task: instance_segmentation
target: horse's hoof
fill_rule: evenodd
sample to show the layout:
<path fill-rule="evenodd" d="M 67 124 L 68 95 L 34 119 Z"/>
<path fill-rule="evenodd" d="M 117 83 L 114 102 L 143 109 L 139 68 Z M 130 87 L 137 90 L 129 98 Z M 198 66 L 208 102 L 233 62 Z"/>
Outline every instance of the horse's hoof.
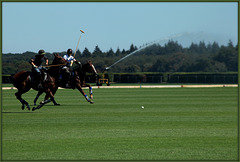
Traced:
<path fill-rule="evenodd" d="M 90 95 L 90 99 L 93 99 L 93 95 Z"/>
<path fill-rule="evenodd" d="M 34 107 L 33 106 L 32 111 L 35 111 L 37 109 Z"/>
<path fill-rule="evenodd" d="M 24 104 L 23 106 L 22 104 L 22 110 L 26 109 L 25 108 Z"/>
<path fill-rule="evenodd" d="M 95 102 L 91 101 L 90 100 L 90 104 L 93 104 Z"/>
<path fill-rule="evenodd" d="M 27 106 L 28 110 L 30 110 L 30 106 L 29 105 Z"/>
<path fill-rule="evenodd" d="M 54 106 L 60 106 L 60 104 L 54 104 Z"/>

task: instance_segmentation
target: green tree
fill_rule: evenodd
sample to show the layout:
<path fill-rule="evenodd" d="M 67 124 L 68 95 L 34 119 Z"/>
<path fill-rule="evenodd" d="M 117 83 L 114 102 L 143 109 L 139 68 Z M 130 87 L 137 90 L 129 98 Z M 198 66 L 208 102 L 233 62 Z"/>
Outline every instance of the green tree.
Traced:
<path fill-rule="evenodd" d="M 79 49 L 76 51 L 75 58 L 77 60 L 79 60 L 80 59 L 82 55 Z M 54 59 L 53 57 L 52 59 Z"/>
<path fill-rule="evenodd" d="M 156 62 L 152 67 L 150 71 L 155 72 L 167 72 L 168 70 L 168 60 L 163 57 L 162 58 L 157 60 Z"/>
<path fill-rule="evenodd" d="M 94 56 L 92 57 L 102 56 L 103 54 L 101 50 L 98 46 L 99 45 L 97 45 L 94 50 L 92 54 Z"/>
<path fill-rule="evenodd" d="M 129 54 L 135 51 L 136 49 L 137 51 L 137 47 L 132 44 L 131 43 L 130 48 L 127 52 L 126 50 L 127 54 Z"/>
<path fill-rule="evenodd" d="M 121 51 L 120 51 L 119 47 L 118 47 L 115 54 L 117 55 L 115 56 L 120 56 L 121 55 Z"/>
<path fill-rule="evenodd" d="M 129 66 L 125 68 L 125 71 L 129 73 L 140 72 L 141 70 L 141 68 L 137 65 L 129 65 Z"/>
<path fill-rule="evenodd" d="M 234 47 L 233 43 L 230 39 L 228 43 L 228 48 L 234 48 Z"/>
<path fill-rule="evenodd" d="M 170 42 L 169 40 L 167 44 L 165 44 L 165 53 L 169 53 L 170 54 L 171 53 L 182 52 L 182 46 L 177 43 L 177 41 L 173 42 L 175 41 L 170 40 Z"/>
<path fill-rule="evenodd" d="M 113 57 L 114 56 L 114 52 L 112 48 L 110 48 L 110 49 L 107 53 L 107 57 Z"/>
<path fill-rule="evenodd" d="M 233 46 L 229 45 L 227 47 L 223 46 L 220 48 L 219 52 L 214 58 L 215 60 L 226 64 L 228 71 L 237 71 L 238 69 L 238 51 Z"/>
<path fill-rule="evenodd" d="M 210 52 L 214 54 L 218 52 L 219 48 L 219 47 L 218 43 L 214 41 L 211 47 Z"/>
<path fill-rule="evenodd" d="M 198 48 L 198 53 L 201 54 L 206 53 L 206 51 L 207 49 L 204 41 L 200 41 Z"/>
<path fill-rule="evenodd" d="M 122 55 L 126 55 L 127 53 L 124 48 L 121 53 Z"/>
<path fill-rule="evenodd" d="M 188 50 L 190 53 L 197 53 L 199 48 L 198 49 L 198 44 L 192 42 Z"/>
<path fill-rule="evenodd" d="M 92 56 L 91 52 L 88 50 L 89 49 L 85 47 L 84 51 L 82 52 L 82 56 L 85 57 L 89 58 L 90 57 Z"/>

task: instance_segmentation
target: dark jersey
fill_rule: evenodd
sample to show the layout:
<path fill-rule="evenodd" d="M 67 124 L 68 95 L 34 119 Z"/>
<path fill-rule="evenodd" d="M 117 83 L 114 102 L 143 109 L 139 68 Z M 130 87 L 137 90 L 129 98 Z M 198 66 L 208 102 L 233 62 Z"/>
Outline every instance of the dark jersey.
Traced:
<path fill-rule="evenodd" d="M 44 57 L 39 56 L 41 55 L 36 55 L 34 60 L 32 60 L 34 61 L 30 60 L 30 64 L 32 61 L 36 66 L 40 66 L 42 63 L 44 59 L 46 61 L 48 58 L 44 56 Z"/>

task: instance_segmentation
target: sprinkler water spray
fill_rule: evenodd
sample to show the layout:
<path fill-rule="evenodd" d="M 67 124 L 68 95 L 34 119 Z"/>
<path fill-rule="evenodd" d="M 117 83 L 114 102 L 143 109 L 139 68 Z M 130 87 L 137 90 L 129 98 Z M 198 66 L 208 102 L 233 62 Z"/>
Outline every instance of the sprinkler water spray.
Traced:
<path fill-rule="evenodd" d="M 104 71 L 107 70 L 108 70 L 113 66 L 122 61 L 128 57 L 148 47 L 155 44 L 159 44 L 166 41 L 176 38 L 180 37 L 184 35 L 188 35 L 190 33 L 180 33 L 182 34 L 178 34 L 168 37 L 164 38 L 160 40 L 155 41 L 148 44 L 147 45 L 140 48 L 125 56 L 118 60 L 108 67 L 105 68 Z"/>
<path fill-rule="evenodd" d="M 108 83 L 108 79 L 105 79 L 105 73 L 104 75 L 105 71 L 111 70 L 110 69 L 111 67 L 117 64 L 130 56 L 137 53 L 138 52 L 150 46 L 155 44 L 159 44 L 167 41 L 172 39 L 179 38 L 185 35 L 185 36 L 191 34 L 189 33 L 180 33 L 182 34 L 177 34 L 169 37 L 163 38 L 164 39 L 154 41 L 142 47 L 141 47 L 138 49 L 123 57 L 118 60 L 111 65 L 105 68 L 104 69 L 102 73 L 103 73 L 102 78 L 103 79 L 99 79 L 99 83 L 101 81 L 107 81 Z"/>
<path fill-rule="evenodd" d="M 103 71 L 104 72 L 110 69 L 110 67 L 106 67 Z"/>

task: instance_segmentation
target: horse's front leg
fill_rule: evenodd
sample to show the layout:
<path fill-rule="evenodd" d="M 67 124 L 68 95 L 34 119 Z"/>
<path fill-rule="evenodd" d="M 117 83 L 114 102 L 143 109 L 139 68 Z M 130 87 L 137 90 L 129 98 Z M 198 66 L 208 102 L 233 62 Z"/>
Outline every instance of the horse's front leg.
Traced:
<path fill-rule="evenodd" d="M 54 98 L 53 94 L 50 90 L 49 87 L 45 92 L 46 94 L 44 102 L 43 102 L 38 106 L 33 108 L 32 111 L 36 111 L 34 110 L 39 109 L 47 103 L 51 101 L 55 104 L 53 105 L 59 105 L 61 104 L 57 104 Z M 48 101 L 47 99 L 50 97 L 50 98 Z"/>
<path fill-rule="evenodd" d="M 76 88 L 80 91 L 87 101 L 91 103 L 92 105 L 94 103 L 85 93 L 82 89 L 79 83 L 77 85 L 76 83 Z"/>
<path fill-rule="evenodd" d="M 52 91 L 49 90 L 51 89 L 47 89 L 46 94 L 48 95 L 45 96 L 45 100 L 47 103 L 47 100 L 50 96 L 50 102 L 51 100 L 54 104 L 55 105 L 61 105 L 57 103 L 56 102 L 54 98 L 54 95 L 56 91 L 52 92 Z"/>
<path fill-rule="evenodd" d="M 51 102 L 50 96 L 46 94 L 44 100 L 39 103 L 41 104 L 45 104 Z"/>
<path fill-rule="evenodd" d="M 38 94 L 36 96 L 34 100 L 34 104 L 35 106 L 38 99 L 43 92 L 44 91 L 38 91 Z"/>
<path fill-rule="evenodd" d="M 93 99 L 93 94 L 92 87 L 90 85 L 89 88 L 90 98 Z"/>
<path fill-rule="evenodd" d="M 81 85 L 81 87 L 89 87 L 90 100 L 91 99 L 93 99 L 93 93 L 91 85 L 87 84 L 82 83 L 84 84 Z"/>
<path fill-rule="evenodd" d="M 25 104 L 27 107 L 29 111 L 30 109 L 30 107 L 27 101 L 26 101 L 21 97 L 24 92 L 25 94 L 25 91 L 19 91 L 15 93 L 16 98 L 22 103 L 22 110 L 26 109 L 25 108 Z"/>
<path fill-rule="evenodd" d="M 49 94 L 46 94 L 44 100 L 45 101 L 43 101 L 39 104 L 44 104 L 48 103 L 52 101 L 52 99 L 51 99 Z M 52 91 L 52 93 L 53 94 L 54 96 L 58 88 Z M 56 103 L 54 99 L 53 101 L 54 105 L 58 105 L 57 106 L 61 104 Z"/>

